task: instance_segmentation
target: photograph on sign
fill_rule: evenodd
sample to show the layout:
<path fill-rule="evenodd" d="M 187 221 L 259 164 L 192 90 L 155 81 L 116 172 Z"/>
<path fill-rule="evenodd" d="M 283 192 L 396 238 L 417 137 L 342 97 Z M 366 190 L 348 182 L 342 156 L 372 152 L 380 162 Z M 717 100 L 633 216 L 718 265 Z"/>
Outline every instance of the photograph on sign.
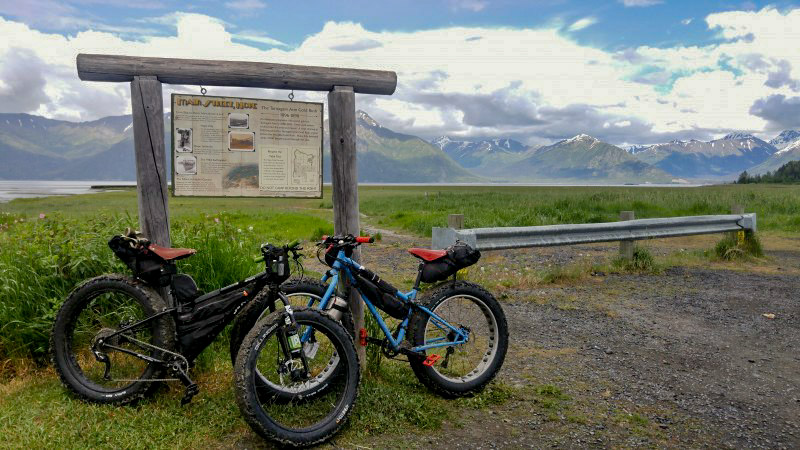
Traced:
<path fill-rule="evenodd" d="M 254 143 L 255 139 L 255 134 L 251 132 L 229 132 L 229 142 L 228 147 L 229 151 L 233 151 L 250 152 L 255 151 Z"/>
<path fill-rule="evenodd" d="M 192 153 L 192 129 L 177 128 L 175 133 L 177 141 L 175 145 L 175 150 L 180 153 Z"/>
<path fill-rule="evenodd" d="M 228 117 L 229 123 L 229 128 L 240 128 L 245 129 L 249 128 L 249 115 L 240 113 L 229 113 Z"/>
<path fill-rule="evenodd" d="M 322 133 L 323 105 L 319 103 L 195 95 L 172 94 L 172 129 L 173 193 L 177 196 L 290 197 L 322 197 Z"/>
<path fill-rule="evenodd" d="M 181 155 L 176 157 L 176 173 L 182 175 L 197 175 L 197 160 L 194 156 L 186 155 Z"/>

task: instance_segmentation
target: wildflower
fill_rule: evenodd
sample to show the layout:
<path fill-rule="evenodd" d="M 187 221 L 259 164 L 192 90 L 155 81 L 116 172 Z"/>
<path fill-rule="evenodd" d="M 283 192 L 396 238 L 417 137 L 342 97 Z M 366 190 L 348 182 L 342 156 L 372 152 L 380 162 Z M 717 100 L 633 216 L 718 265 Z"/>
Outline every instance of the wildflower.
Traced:
<path fill-rule="evenodd" d="M 253 231 L 254 227 L 253 226 L 249 226 L 248 229 L 248 231 Z"/>
<path fill-rule="evenodd" d="M 244 231 L 240 228 L 238 228 L 237 231 L 238 233 L 242 233 Z"/>
<path fill-rule="evenodd" d="M 215 217 L 214 220 L 215 223 L 219 223 L 220 221 L 221 220 L 217 217 Z"/>
<path fill-rule="evenodd" d="M 39 215 L 39 219 L 45 219 L 46 217 L 45 213 L 40 213 Z"/>

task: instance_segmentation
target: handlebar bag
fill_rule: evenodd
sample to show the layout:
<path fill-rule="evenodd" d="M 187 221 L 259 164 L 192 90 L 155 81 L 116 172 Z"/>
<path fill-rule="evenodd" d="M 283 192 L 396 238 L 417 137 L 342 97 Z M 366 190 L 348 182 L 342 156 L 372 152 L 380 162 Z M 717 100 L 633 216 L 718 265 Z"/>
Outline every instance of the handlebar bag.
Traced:
<path fill-rule="evenodd" d="M 421 281 L 425 283 L 433 283 L 445 280 L 456 273 L 459 270 L 475 264 L 480 259 L 481 255 L 478 250 L 461 241 L 457 241 L 456 243 L 446 249 L 446 254 L 436 260 L 424 263 L 422 270 Z"/>

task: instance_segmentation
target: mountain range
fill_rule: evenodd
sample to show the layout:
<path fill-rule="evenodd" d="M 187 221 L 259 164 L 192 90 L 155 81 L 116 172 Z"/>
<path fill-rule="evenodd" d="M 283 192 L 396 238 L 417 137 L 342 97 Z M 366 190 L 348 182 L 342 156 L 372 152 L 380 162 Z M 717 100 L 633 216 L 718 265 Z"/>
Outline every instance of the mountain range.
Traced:
<path fill-rule="evenodd" d="M 694 140 L 621 148 L 583 134 L 542 147 L 529 146 L 510 138 L 493 137 L 467 139 L 442 136 L 429 142 L 414 135 L 399 133 L 383 126 L 363 111 L 357 111 L 356 127 L 359 181 L 381 183 L 505 182 L 669 183 L 690 180 L 733 180 L 744 170 L 752 174 L 773 171 L 790 160 L 800 160 L 800 131 L 786 130 L 768 142 L 746 133 L 732 133 L 722 138 L 706 142 Z M 49 119 L 29 114 L 0 114 L 0 179 L 107 180 L 135 180 L 135 169 L 131 115 L 112 116 L 93 121 L 79 123 Z M 324 180 L 330 180 L 330 152 L 325 129 L 324 156 Z M 170 120 L 165 114 L 165 142 L 170 142 Z"/>

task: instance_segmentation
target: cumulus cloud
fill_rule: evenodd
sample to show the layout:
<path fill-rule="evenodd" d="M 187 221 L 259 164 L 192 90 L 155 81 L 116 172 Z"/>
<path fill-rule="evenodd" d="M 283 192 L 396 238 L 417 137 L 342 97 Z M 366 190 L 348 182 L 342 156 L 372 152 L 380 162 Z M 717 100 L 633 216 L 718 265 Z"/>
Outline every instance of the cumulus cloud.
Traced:
<path fill-rule="evenodd" d="M 777 66 L 775 71 L 769 73 L 765 85 L 772 88 L 777 89 L 786 86 L 795 92 L 800 91 L 800 81 L 791 78 L 791 66 L 789 62 L 785 60 L 781 60 L 775 65 Z"/>
<path fill-rule="evenodd" d="M 16 48 L 7 52 L 4 58 L 3 64 L 0 68 L 0 112 L 10 113 L 27 112 L 35 112 L 44 104 L 48 102 L 49 98 L 45 91 L 46 81 L 43 75 L 43 70 L 48 65 L 29 50 Z"/>
<path fill-rule="evenodd" d="M 768 131 L 785 123 L 778 112 L 794 111 L 792 68 L 800 66 L 800 41 L 794 24 L 800 23 L 800 9 L 781 11 L 766 7 L 759 11 L 733 11 L 707 16 L 706 23 L 722 40 L 705 46 L 637 47 L 612 52 L 577 43 L 566 29 L 552 27 L 538 28 L 455 27 L 414 31 L 371 31 L 354 22 L 329 22 L 293 49 L 265 34 L 238 30 L 218 18 L 197 14 L 175 13 L 152 20 L 175 27 L 171 35 L 130 39 L 96 29 L 66 35 L 40 32 L 22 23 L 0 17 L 0 95 L 25 91 L 28 105 L 19 108 L 51 117 L 85 120 L 131 111 L 127 83 L 86 83 L 76 79 L 75 58 L 78 53 L 112 53 L 128 55 L 257 61 L 392 70 L 398 73 L 398 88 L 393 97 L 358 95 L 356 104 L 390 129 L 426 137 L 447 134 L 463 136 L 510 136 L 526 142 L 560 139 L 584 132 L 613 143 L 653 143 L 663 139 L 710 138 L 736 129 Z M 285 99 L 285 91 L 209 87 L 211 95 L 236 95 Z M 325 101 L 325 93 L 296 92 L 298 100 Z M 165 102 L 171 92 L 197 92 L 197 87 L 165 86 Z M 574 30 L 589 27 L 594 19 L 586 17 L 568 27 Z M 253 43 L 272 45 L 269 49 L 257 48 Z"/>
<path fill-rule="evenodd" d="M 781 94 L 776 94 L 756 101 L 750 109 L 750 113 L 769 121 L 769 129 L 776 130 L 792 129 L 800 127 L 800 97 L 792 97 L 788 98 Z"/>

